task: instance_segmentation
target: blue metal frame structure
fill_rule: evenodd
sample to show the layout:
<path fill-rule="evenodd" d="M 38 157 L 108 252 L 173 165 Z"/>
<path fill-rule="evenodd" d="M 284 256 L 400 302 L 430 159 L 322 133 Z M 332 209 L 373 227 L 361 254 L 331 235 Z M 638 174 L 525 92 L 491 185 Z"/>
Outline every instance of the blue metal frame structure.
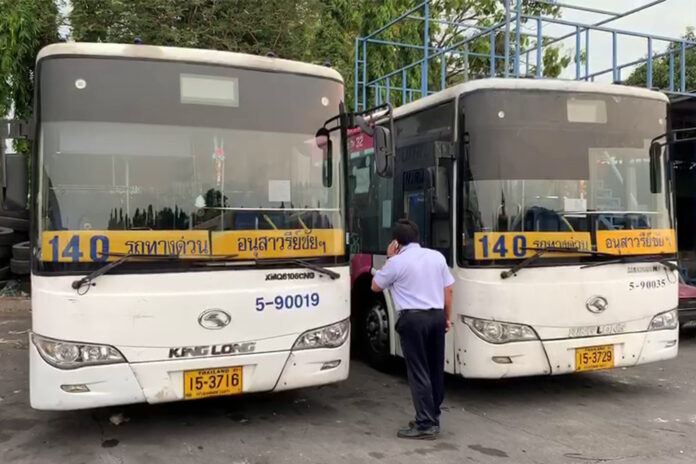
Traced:
<path fill-rule="evenodd" d="M 543 57 L 547 48 L 565 41 L 573 41 L 574 80 L 594 81 L 598 78 L 610 77 L 613 82 L 622 82 L 622 71 L 645 63 L 646 69 L 645 87 L 653 88 L 653 70 L 656 60 L 667 60 L 669 68 L 669 85 L 661 90 L 670 95 L 696 97 L 696 88 L 688 89 L 686 85 L 686 50 L 696 46 L 695 41 L 608 27 L 608 23 L 648 9 L 667 0 L 648 0 L 642 5 L 624 12 L 578 6 L 556 0 L 529 0 L 536 3 L 559 7 L 561 11 L 572 10 L 606 16 L 601 21 L 590 23 L 573 22 L 559 18 L 524 13 L 522 7 L 523 0 L 501 0 L 504 5 L 504 20 L 492 25 L 479 25 L 453 22 L 442 18 L 431 18 L 431 0 L 425 0 L 373 32 L 355 39 L 355 88 L 354 101 L 356 110 L 365 110 L 369 105 L 392 101 L 397 94 L 402 104 L 446 88 L 448 78 L 447 59 L 451 57 L 463 58 L 463 80 L 481 77 L 544 78 Z M 387 46 L 418 50 L 423 55 L 419 59 L 379 76 L 370 76 L 368 72 L 369 50 L 376 46 Z M 590 53 L 591 37 L 608 34 L 611 38 L 611 66 L 590 72 Z M 423 24 L 421 41 L 412 43 L 379 39 L 380 35 L 404 21 L 419 21 Z M 455 26 L 466 32 L 462 39 L 443 48 L 438 48 L 432 44 L 433 26 Z M 619 40 L 627 37 L 645 40 L 646 52 L 645 57 L 625 61 L 620 58 Z M 490 63 L 486 75 L 470 76 L 469 61 L 472 57 L 486 60 Z M 471 51 L 472 45 L 480 44 L 482 40 L 489 40 L 489 53 Z M 544 33 L 547 26 L 571 31 L 555 37 Z M 413 76 L 418 70 L 420 78 L 419 86 L 409 85 L 409 74 Z M 439 80 L 433 76 L 439 66 Z M 497 39 L 504 39 L 502 46 Z"/>

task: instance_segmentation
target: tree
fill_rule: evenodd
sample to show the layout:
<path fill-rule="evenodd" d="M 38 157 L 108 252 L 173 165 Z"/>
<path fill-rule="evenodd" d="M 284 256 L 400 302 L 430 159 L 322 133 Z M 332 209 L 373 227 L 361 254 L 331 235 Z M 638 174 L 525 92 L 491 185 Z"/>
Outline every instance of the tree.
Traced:
<path fill-rule="evenodd" d="M 139 38 L 146 44 L 213 49 L 264 55 L 271 50 L 280 56 L 300 60 L 311 59 L 309 44 L 317 19 L 319 0 L 266 0 L 262 1 L 250 0 L 149 0 L 145 2 L 138 0 L 73 0 L 73 8 L 70 17 L 73 38 L 78 41 L 132 43 L 135 38 Z"/>
<path fill-rule="evenodd" d="M 416 5 L 419 0 L 149 0 L 73 0 L 73 9 L 70 16 L 74 40 L 120 42 L 130 43 L 137 37 L 150 44 L 216 49 L 264 55 L 269 49 L 286 58 L 317 63 L 328 60 L 345 78 L 347 107 L 353 108 L 355 38 L 376 30 Z M 455 22 L 488 26 L 504 21 L 505 14 L 500 0 L 430 0 L 431 17 Z M 414 48 L 370 44 L 367 71 L 368 80 L 381 76 L 420 59 L 422 51 Z M 465 78 L 465 71 L 473 78 L 484 74 L 490 66 L 487 58 L 479 57 L 470 60 L 466 69 L 464 57 L 450 54 L 446 58 L 448 85 L 454 84 Z M 383 40 L 422 45 L 424 21 L 406 19 L 384 31 L 377 37 Z M 447 26 L 431 23 L 430 47 L 445 48 L 471 35 L 471 29 L 461 26 Z M 546 47 L 544 59 L 544 76 L 556 77 L 570 61 L 558 48 Z M 560 8 L 546 4 L 524 1 L 524 12 L 558 15 Z M 490 39 L 486 36 L 470 42 L 470 50 L 486 54 L 490 53 Z M 407 71 L 407 87 L 420 89 L 420 68 L 416 66 Z M 439 89 L 439 64 L 433 60 L 429 69 L 431 89 Z M 500 55 L 504 49 L 504 34 L 499 31 L 495 38 L 496 53 Z M 496 69 L 500 75 L 504 70 L 504 60 L 497 60 Z M 521 47 L 531 45 L 528 37 L 523 37 Z M 395 93 L 393 101 L 399 105 L 400 96 Z M 392 82 L 401 85 L 399 76 Z M 374 94 L 367 98 L 373 102 Z"/>
<path fill-rule="evenodd" d="M 0 77 L 0 115 L 8 115 L 13 111 L 16 119 L 27 119 L 32 115 L 34 88 L 34 65 L 37 53 L 43 46 L 58 41 L 58 12 L 55 0 L 0 0 Z M 28 145 L 24 142 L 15 144 L 15 149 L 23 153 L 28 152 Z"/>
<path fill-rule="evenodd" d="M 669 56 L 653 59 L 652 82 L 652 87 L 663 89 L 669 89 Z M 691 47 L 686 49 L 685 56 L 685 67 L 686 87 L 687 91 L 696 89 L 696 47 Z M 680 43 L 672 42 L 665 51 L 674 53 L 674 89 L 677 90 L 681 88 L 681 47 Z M 647 62 L 636 68 L 624 82 L 627 85 L 646 87 L 647 83 Z M 689 27 L 683 37 L 685 40 L 696 41 L 696 34 L 693 27 Z"/>

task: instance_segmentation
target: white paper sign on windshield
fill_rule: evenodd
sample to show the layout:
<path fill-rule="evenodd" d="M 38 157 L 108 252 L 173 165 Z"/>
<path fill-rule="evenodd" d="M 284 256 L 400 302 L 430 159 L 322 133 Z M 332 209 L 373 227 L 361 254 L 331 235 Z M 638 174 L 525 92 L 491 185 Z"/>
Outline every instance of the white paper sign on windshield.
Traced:
<path fill-rule="evenodd" d="M 291 184 L 289 180 L 268 180 L 268 198 L 269 202 L 291 202 Z"/>

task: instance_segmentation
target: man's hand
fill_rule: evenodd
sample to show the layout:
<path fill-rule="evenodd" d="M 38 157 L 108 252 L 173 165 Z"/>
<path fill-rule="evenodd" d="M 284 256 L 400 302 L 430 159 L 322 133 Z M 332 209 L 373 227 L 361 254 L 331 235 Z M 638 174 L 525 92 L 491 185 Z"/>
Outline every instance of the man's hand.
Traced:
<path fill-rule="evenodd" d="M 393 240 L 389 245 L 386 253 L 388 258 L 390 258 L 395 255 L 398 254 L 399 249 L 399 245 L 397 241 Z"/>
<path fill-rule="evenodd" d="M 446 326 L 445 331 L 446 333 L 450 331 L 452 327 L 452 321 L 448 319 L 446 319 Z"/>

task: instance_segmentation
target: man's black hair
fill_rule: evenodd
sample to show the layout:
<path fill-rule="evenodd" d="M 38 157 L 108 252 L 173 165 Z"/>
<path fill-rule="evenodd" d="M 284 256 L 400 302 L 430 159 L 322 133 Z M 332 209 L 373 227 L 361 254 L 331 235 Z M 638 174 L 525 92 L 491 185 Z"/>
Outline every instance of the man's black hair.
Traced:
<path fill-rule="evenodd" d="M 399 244 L 401 246 L 405 246 L 411 243 L 418 243 L 420 239 L 418 226 L 413 221 L 406 219 L 399 219 L 393 227 L 392 236 Z"/>

